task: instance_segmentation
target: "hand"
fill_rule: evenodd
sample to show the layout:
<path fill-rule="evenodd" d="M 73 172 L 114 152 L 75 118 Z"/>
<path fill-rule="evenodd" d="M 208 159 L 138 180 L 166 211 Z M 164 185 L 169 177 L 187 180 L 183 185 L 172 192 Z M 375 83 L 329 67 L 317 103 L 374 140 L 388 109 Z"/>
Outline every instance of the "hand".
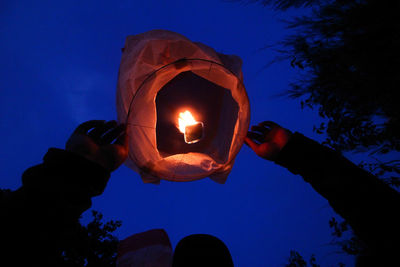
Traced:
<path fill-rule="evenodd" d="M 66 150 L 76 153 L 100 165 L 110 172 L 116 169 L 126 160 L 128 153 L 127 137 L 124 124 L 118 125 L 116 121 L 91 120 L 83 123 L 78 126 L 66 143 Z"/>
<path fill-rule="evenodd" d="M 286 144 L 289 140 L 292 134 L 290 131 L 284 128 L 273 122 L 269 121 L 264 121 L 266 122 L 262 122 L 256 126 L 252 126 L 245 139 L 245 143 L 259 156 L 265 159 L 272 160 L 276 158 L 278 154 Z"/>

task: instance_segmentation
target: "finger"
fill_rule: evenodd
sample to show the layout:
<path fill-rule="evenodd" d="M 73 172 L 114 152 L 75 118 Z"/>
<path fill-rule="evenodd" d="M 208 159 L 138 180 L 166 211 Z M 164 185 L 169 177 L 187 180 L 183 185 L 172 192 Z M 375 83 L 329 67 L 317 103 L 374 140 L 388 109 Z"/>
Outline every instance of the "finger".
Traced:
<path fill-rule="evenodd" d="M 271 127 L 269 128 L 276 127 L 282 127 L 276 123 L 272 121 L 264 121 L 258 124 L 258 125 L 262 127 Z"/>
<path fill-rule="evenodd" d="M 74 133 L 85 134 L 91 129 L 95 127 L 97 127 L 103 125 L 105 122 L 105 120 L 92 120 L 85 122 L 81 124 L 75 129 Z"/>
<path fill-rule="evenodd" d="M 265 128 L 260 126 L 252 126 L 251 129 L 251 131 L 255 132 L 256 131 L 262 134 L 265 134 L 268 129 Z"/>
<path fill-rule="evenodd" d="M 88 136 L 92 138 L 94 140 L 99 140 L 103 134 L 104 134 L 111 129 L 117 125 L 117 122 L 115 121 L 108 121 L 108 122 L 104 124 L 94 128 L 93 130 L 88 133 Z"/>
<path fill-rule="evenodd" d="M 256 152 L 258 150 L 259 144 L 258 144 L 248 137 L 245 137 L 244 142 L 245 140 L 245 144 L 247 144 L 252 150 Z"/>
<path fill-rule="evenodd" d="M 247 138 L 248 137 L 254 141 L 256 141 L 260 143 L 262 143 L 266 140 L 265 139 L 264 135 L 254 132 L 249 131 L 247 134 Z"/>
<path fill-rule="evenodd" d="M 126 128 L 124 124 L 121 124 L 119 125 L 102 136 L 102 138 L 101 138 L 103 143 L 107 144 L 111 143 L 114 139 L 118 138 L 125 130 Z"/>
<path fill-rule="evenodd" d="M 123 146 L 127 148 L 128 146 L 128 135 L 125 130 L 116 140 L 114 143 L 115 144 Z"/>

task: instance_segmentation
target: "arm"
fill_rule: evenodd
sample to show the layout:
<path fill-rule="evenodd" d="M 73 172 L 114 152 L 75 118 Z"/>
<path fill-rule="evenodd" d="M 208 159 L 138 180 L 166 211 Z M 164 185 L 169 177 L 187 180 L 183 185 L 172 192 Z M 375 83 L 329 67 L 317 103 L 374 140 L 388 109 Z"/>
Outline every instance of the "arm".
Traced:
<path fill-rule="evenodd" d="M 117 168 L 126 158 L 127 150 L 124 143 L 125 137 L 121 135 L 124 130 L 122 126 L 117 126 L 116 122 L 90 121 L 79 126 L 68 141 L 65 150 L 57 149 L 50 149 L 44 157 L 42 164 L 30 168 L 24 172 L 22 179 L 23 186 L 14 192 L 5 192 L 1 193 L 2 226 L 2 243 L 7 245 L 7 258 L 19 261 L 23 261 L 30 257 L 30 263 L 35 262 L 35 258 L 40 261 L 54 262 L 63 246 L 68 242 L 76 228 L 80 215 L 91 206 L 91 198 L 102 193 L 110 176 L 110 172 Z"/>
<path fill-rule="evenodd" d="M 252 129 L 246 141 L 258 155 L 269 155 L 267 158 L 286 168 L 293 173 L 301 175 L 317 192 L 327 199 L 334 210 L 349 222 L 356 235 L 363 240 L 369 249 L 382 253 L 392 251 L 399 246 L 399 229 L 400 221 L 397 217 L 400 205 L 400 194 L 369 173 L 355 165 L 338 153 L 298 133 L 292 134 L 287 130 L 275 124 L 270 124 L 266 127 L 259 125 Z M 287 141 L 276 144 L 277 135 L 287 135 L 283 139 Z M 272 151 L 269 147 L 273 147 L 277 147 L 274 152 L 269 154 L 265 150 Z M 264 149 L 260 146 L 264 144 Z"/>

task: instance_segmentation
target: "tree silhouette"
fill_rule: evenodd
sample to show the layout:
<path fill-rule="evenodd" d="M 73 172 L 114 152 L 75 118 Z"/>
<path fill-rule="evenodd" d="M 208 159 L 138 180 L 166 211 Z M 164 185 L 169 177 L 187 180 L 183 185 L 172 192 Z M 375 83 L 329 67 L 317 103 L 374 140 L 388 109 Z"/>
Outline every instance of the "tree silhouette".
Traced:
<path fill-rule="evenodd" d="M 290 251 L 290 256 L 288 259 L 288 264 L 285 264 L 285 267 L 306 267 L 307 265 L 307 263 L 301 255 L 296 251 L 292 251 L 294 250 Z"/>
<path fill-rule="evenodd" d="M 340 150 L 373 149 L 377 152 L 386 153 L 392 150 L 400 151 L 400 128 L 398 103 L 396 97 L 398 84 L 400 80 L 400 71 L 398 67 L 400 62 L 400 53 L 398 49 L 400 42 L 400 38 L 398 34 L 400 27 L 400 20 L 397 13 L 400 9 L 398 3 L 393 6 L 376 1 L 354 1 L 340 0 L 313 9 L 312 16 L 296 18 L 289 26 L 298 30 L 297 33 L 287 38 L 284 42 L 287 57 L 291 59 L 293 65 L 307 72 L 304 78 L 292 84 L 290 95 L 294 97 L 307 96 L 303 103 L 312 107 L 317 106 L 320 116 L 328 118 L 328 124 L 320 125 L 319 130 L 324 130 L 328 135 L 327 143 L 333 147 Z"/>
<path fill-rule="evenodd" d="M 258 2 L 265 6 L 271 6 L 276 10 L 282 10 L 284 11 L 290 8 L 294 8 L 309 7 L 315 4 L 319 4 L 322 0 L 245 0 L 241 2 L 251 3 L 255 3 Z M 232 2 L 236 2 L 239 0 L 232 0 Z"/>
<path fill-rule="evenodd" d="M 288 263 L 283 266 L 288 267 L 320 267 L 320 266 L 316 261 L 315 255 L 311 255 L 311 256 L 308 262 L 306 262 L 299 252 L 292 250 L 291 252 L 290 250 L 290 255 L 288 259 Z M 343 267 L 346 266 L 342 263 L 338 263 L 337 266 L 339 267 Z"/>
<path fill-rule="evenodd" d="M 114 236 L 112 234 L 117 228 L 121 226 L 121 221 L 114 221 L 102 222 L 103 216 L 100 212 L 92 210 L 93 220 L 85 226 L 80 224 L 78 225 L 72 234 L 73 238 L 67 242 L 65 249 L 63 250 L 59 260 L 60 261 L 59 266 L 70 267 L 80 267 L 84 266 L 89 267 L 108 267 L 115 266 L 116 262 L 118 239 Z"/>
<path fill-rule="evenodd" d="M 290 97 L 301 98 L 301 107 L 317 108 L 320 116 L 328 121 L 313 128 L 318 133 L 327 133 L 326 144 L 339 151 L 358 151 L 383 154 L 393 151 L 400 152 L 400 110 L 398 106 L 400 75 L 400 34 L 400 2 L 368 0 L 337 0 L 333 1 L 323 0 L 262 0 L 249 2 L 260 2 L 265 5 L 270 5 L 276 9 L 283 10 L 293 7 L 312 6 L 309 14 L 295 18 L 288 22 L 288 27 L 296 31 L 280 43 L 282 47 L 280 59 L 289 59 L 292 67 L 300 69 L 301 73 L 299 79 L 291 83 L 291 88 L 287 93 Z M 399 175 L 399 161 L 391 162 L 390 169 Z M 381 162 L 375 166 L 386 172 L 387 168 Z M 395 184 L 399 182 L 398 178 L 390 180 Z"/>

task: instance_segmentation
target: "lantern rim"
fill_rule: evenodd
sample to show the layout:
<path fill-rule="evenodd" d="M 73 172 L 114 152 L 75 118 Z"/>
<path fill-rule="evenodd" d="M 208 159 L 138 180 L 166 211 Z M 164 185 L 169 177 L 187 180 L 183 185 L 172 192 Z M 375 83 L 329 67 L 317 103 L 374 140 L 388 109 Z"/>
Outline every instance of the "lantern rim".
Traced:
<path fill-rule="evenodd" d="M 219 62 L 207 59 L 197 58 L 182 58 L 169 63 L 162 66 L 148 74 L 135 92 L 130 101 L 128 111 L 126 115 L 125 123 L 128 125 L 129 120 L 130 116 L 133 111 L 133 104 L 136 98 L 145 86 L 147 82 L 154 78 L 157 73 L 173 65 L 177 65 L 178 68 L 180 64 L 188 64 L 185 62 L 193 62 L 197 61 L 210 63 L 210 67 L 214 64 L 220 67 L 225 70 L 236 78 L 238 87 L 245 88 L 244 84 L 241 78 L 233 71 L 229 68 L 223 64 Z M 141 167 L 135 155 L 129 152 L 129 157 L 132 162 L 136 165 L 138 169 L 147 173 L 155 176 L 161 178 L 153 170 L 150 166 L 145 167 Z M 231 164 L 234 160 L 240 149 L 236 150 L 219 169 L 220 170 L 224 169 L 226 165 Z M 209 171 L 208 173 L 197 178 L 192 177 L 193 180 L 201 179 L 219 171 L 214 170 Z M 173 174 L 174 178 L 168 177 L 170 178 L 166 180 L 179 181 L 183 181 L 182 179 L 174 175 Z M 243 144 L 244 140 L 244 136 L 239 136 L 241 141 L 240 148 Z M 250 115 L 250 105 L 248 103 L 247 108 L 246 112 Z M 247 100 L 249 102 L 248 97 L 246 90 L 243 90 Z M 248 129 L 250 121 L 248 119 L 247 125 L 247 129 Z M 138 125 L 141 127 L 150 127 L 148 126 L 142 126 Z M 185 65 L 181 65 L 184 67 Z"/>
<path fill-rule="evenodd" d="M 172 65 L 177 64 L 181 62 L 188 61 L 198 61 L 209 62 L 209 63 L 218 65 L 228 71 L 237 78 L 241 86 L 245 88 L 244 84 L 240 78 L 230 69 L 221 63 L 212 60 L 197 58 L 182 58 L 169 63 L 164 65 L 155 70 L 147 75 L 146 77 L 140 85 L 134 95 L 133 95 L 129 105 L 128 111 L 126 117 L 126 123 L 128 122 L 130 113 L 132 109 L 132 105 L 136 96 L 139 92 L 144 86 L 148 80 L 158 72 Z M 247 93 L 248 92 L 245 92 L 247 97 L 248 99 Z"/>

